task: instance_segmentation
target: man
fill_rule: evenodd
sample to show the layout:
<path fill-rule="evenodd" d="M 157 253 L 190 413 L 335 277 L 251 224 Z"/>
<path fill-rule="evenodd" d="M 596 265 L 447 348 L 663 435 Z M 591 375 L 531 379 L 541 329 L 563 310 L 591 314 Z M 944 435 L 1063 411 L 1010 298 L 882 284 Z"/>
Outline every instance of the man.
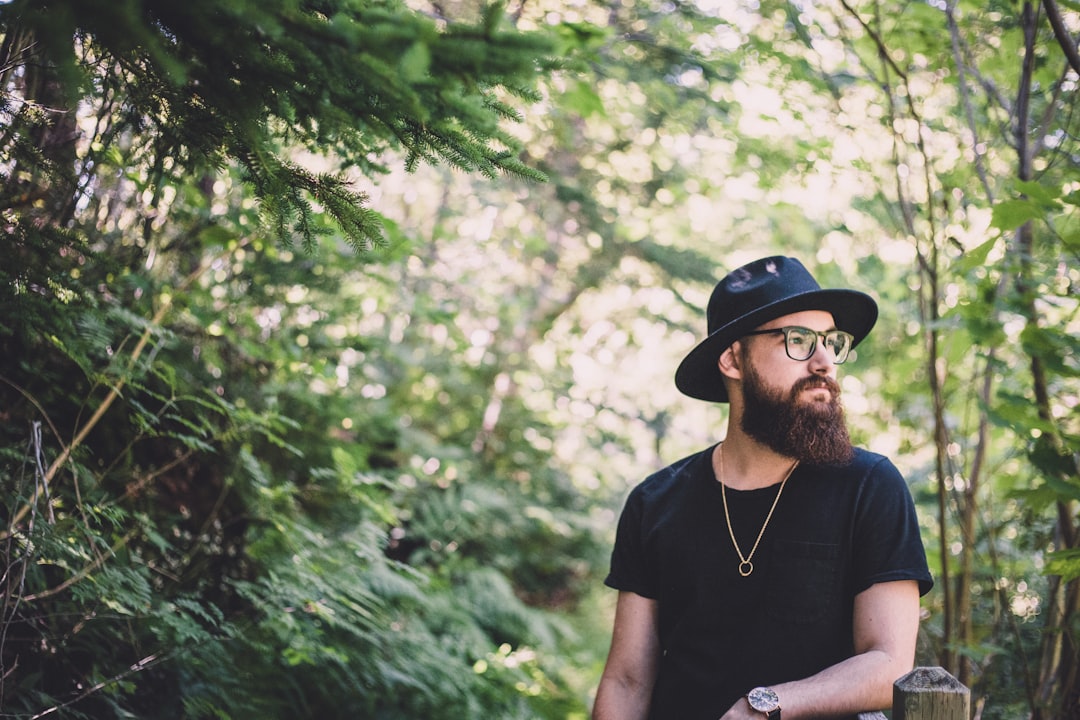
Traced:
<path fill-rule="evenodd" d="M 839 398 L 837 368 L 877 322 L 877 305 L 869 296 L 853 290 L 822 289 L 798 260 L 772 256 L 736 269 L 717 284 L 707 308 L 708 336 L 689 353 L 675 373 L 677 389 L 694 398 L 731 404 L 726 440 L 651 475 L 633 490 L 620 518 L 607 585 L 619 590 L 610 653 L 597 693 L 593 720 L 714 720 L 843 717 L 890 706 L 893 682 L 913 667 L 921 595 L 932 586 L 911 496 L 903 479 L 888 458 L 851 447 Z"/>

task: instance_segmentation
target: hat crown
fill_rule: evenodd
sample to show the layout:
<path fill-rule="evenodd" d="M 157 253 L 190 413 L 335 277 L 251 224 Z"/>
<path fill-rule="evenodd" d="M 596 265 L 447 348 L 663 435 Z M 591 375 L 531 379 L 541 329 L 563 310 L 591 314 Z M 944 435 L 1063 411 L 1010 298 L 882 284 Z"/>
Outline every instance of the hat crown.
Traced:
<path fill-rule="evenodd" d="M 775 256 L 758 260 L 732 271 L 717 284 L 709 300 L 707 311 L 707 326 L 710 334 L 738 318 L 746 316 L 759 309 L 791 296 L 820 290 L 820 286 L 798 259 L 779 256 Z"/>

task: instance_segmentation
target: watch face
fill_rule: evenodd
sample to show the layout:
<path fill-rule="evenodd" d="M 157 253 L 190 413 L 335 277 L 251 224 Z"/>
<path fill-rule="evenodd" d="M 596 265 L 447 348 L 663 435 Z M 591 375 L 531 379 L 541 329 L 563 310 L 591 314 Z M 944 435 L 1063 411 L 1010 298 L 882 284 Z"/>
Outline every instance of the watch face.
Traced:
<path fill-rule="evenodd" d="M 750 691 L 747 695 L 748 702 L 753 709 L 761 712 L 768 713 L 772 712 L 779 707 L 779 699 L 776 693 L 772 689 L 763 687 L 758 687 Z"/>

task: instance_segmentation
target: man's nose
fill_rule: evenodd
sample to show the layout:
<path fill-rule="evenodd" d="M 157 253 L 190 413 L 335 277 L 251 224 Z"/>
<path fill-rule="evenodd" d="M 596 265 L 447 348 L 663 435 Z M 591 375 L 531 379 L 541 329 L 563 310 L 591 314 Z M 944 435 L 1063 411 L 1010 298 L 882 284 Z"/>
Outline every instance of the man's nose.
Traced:
<path fill-rule="evenodd" d="M 831 374 L 836 368 L 836 363 L 833 353 L 825 347 L 825 341 L 823 337 L 819 337 L 815 343 L 814 352 L 808 360 L 811 371 L 818 374 Z"/>

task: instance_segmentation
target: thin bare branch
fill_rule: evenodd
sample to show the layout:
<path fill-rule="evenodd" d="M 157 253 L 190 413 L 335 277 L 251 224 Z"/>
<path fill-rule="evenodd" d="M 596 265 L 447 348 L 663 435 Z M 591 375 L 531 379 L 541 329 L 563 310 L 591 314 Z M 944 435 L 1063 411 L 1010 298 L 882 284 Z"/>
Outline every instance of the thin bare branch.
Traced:
<path fill-rule="evenodd" d="M 138 529 L 133 529 L 127 533 L 111 547 L 109 554 L 100 556 L 92 562 L 62 582 L 58 585 L 40 592 L 23 596 L 23 601 L 28 603 L 55 595 L 65 590 L 88 576 L 103 565 L 106 559 L 114 554 L 138 534 Z"/>
<path fill-rule="evenodd" d="M 1076 74 L 1080 75 L 1080 57 L 1075 40 L 1070 36 L 1055 0 L 1042 0 L 1042 5 L 1054 33 L 1056 39 L 1064 54 L 1069 65 Z"/>
<path fill-rule="evenodd" d="M 68 701 L 47 709 L 32 716 L 29 720 L 36 720 L 51 715 L 75 704 L 109 686 L 121 681 L 130 676 L 147 669 L 169 657 L 156 654 L 150 654 L 132 665 L 125 671 L 98 683 L 88 688 L 78 696 Z"/>
<path fill-rule="evenodd" d="M 994 202 L 994 193 L 989 181 L 985 168 L 982 145 L 979 138 L 978 129 L 972 104 L 967 79 L 967 65 L 964 61 L 961 51 L 961 38 L 955 14 L 956 0 L 952 0 L 947 5 L 945 10 L 955 64 L 957 71 L 957 86 L 959 90 L 961 101 L 968 124 L 975 161 L 974 165 L 990 204 Z"/>

